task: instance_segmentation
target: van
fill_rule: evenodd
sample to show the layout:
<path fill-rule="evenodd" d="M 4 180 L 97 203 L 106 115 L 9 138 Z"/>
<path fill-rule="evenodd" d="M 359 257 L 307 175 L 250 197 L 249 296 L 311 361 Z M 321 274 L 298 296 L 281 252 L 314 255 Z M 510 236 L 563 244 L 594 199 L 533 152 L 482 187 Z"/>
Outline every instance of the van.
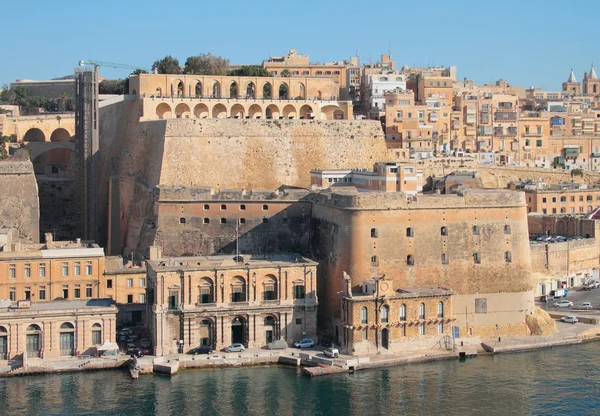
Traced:
<path fill-rule="evenodd" d="M 565 290 L 563 289 L 558 289 L 550 292 L 550 296 L 551 295 L 556 299 L 566 296 Z"/>
<path fill-rule="evenodd" d="M 286 341 L 281 339 L 280 340 L 276 340 L 268 344 L 267 347 L 270 350 L 280 349 L 284 349 L 288 348 L 288 345 Z"/>

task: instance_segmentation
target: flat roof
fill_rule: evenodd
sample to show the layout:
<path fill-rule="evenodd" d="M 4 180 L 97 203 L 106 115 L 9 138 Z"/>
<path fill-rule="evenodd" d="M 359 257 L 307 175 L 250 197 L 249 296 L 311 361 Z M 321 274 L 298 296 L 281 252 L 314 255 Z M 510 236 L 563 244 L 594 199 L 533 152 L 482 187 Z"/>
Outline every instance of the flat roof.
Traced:
<path fill-rule="evenodd" d="M 385 298 L 398 299 L 405 299 L 429 297 L 450 296 L 454 294 L 452 290 L 445 288 L 440 287 L 436 288 L 425 288 L 403 289 L 397 289 L 393 295 L 386 295 Z M 358 291 L 352 293 L 352 298 L 346 297 L 347 299 L 368 300 L 377 298 L 374 294 L 367 294 Z"/>
<path fill-rule="evenodd" d="M 50 311 L 67 310 L 79 310 L 105 308 L 116 309 L 116 308 L 112 303 L 112 299 L 93 299 L 88 301 L 82 300 L 67 300 L 44 302 L 31 302 L 30 307 L 28 308 L 7 308 L 9 307 L 0 308 L 0 313 L 5 312 L 29 312 L 27 311 L 36 312 Z"/>
<path fill-rule="evenodd" d="M 230 255 L 197 256 L 183 257 L 168 257 L 152 260 L 147 262 L 151 269 L 158 271 L 199 270 L 228 269 L 260 268 L 279 267 L 306 266 L 315 266 L 319 263 L 294 253 L 288 253 L 286 254 L 278 254 L 267 256 L 262 256 L 246 254 L 239 254 L 239 261 L 235 261 L 236 255 Z"/>

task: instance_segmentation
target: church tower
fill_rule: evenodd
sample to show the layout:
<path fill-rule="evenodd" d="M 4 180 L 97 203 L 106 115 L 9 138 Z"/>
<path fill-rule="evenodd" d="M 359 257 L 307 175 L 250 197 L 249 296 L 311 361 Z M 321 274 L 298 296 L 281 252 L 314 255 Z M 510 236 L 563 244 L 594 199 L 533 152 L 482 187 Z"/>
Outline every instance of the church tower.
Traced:
<path fill-rule="evenodd" d="M 600 79 L 597 78 L 593 63 L 590 72 L 584 74 L 583 85 L 583 94 L 592 95 L 600 94 Z"/>
<path fill-rule="evenodd" d="M 568 80 L 562 84 L 562 91 L 569 94 L 574 95 L 580 95 L 581 93 L 581 85 L 580 83 L 576 81 L 575 75 L 572 69 L 571 70 Z"/>

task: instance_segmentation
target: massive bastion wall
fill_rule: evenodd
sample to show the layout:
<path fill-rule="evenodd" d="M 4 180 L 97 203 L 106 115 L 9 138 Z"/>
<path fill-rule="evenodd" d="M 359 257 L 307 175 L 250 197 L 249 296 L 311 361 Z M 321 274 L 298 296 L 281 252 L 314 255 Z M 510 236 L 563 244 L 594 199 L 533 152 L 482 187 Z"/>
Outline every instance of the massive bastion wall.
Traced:
<path fill-rule="evenodd" d="M 144 256 L 149 245 L 154 244 L 157 220 L 156 186 L 210 186 L 217 189 L 239 188 L 252 189 L 276 188 L 282 185 L 306 187 L 310 184 L 310 170 L 316 168 L 344 168 L 371 167 L 373 163 L 386 159 L 385 141 L 379 122 L 300 120 L 176 119 L 139 122 L 139 112 L 134 101 L 124 101 L 100 108 L 100 196 L 100 230 L 108 230 L 103 242 L 110 254 L 137 252 Z"/>

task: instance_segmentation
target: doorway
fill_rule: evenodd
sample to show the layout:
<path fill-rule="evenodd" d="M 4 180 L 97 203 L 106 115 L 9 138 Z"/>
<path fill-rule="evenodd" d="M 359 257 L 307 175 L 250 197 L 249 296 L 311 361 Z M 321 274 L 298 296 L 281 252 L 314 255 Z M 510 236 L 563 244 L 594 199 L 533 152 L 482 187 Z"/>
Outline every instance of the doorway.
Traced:
<path fill-rule="evenodd" d="M 242 317 L 237 317 L 233 319 L 231 327 L 231 340 L 232 344 L 239 343 L 245 345 L 245 321 Z"/>
<path fill-rule="evenodd" d="M 389 333 L 387 328 L 382 330 L 381 339 L 382 337 L 382 344 L 383 348 L 388 349 L 389 347 Z"/>

